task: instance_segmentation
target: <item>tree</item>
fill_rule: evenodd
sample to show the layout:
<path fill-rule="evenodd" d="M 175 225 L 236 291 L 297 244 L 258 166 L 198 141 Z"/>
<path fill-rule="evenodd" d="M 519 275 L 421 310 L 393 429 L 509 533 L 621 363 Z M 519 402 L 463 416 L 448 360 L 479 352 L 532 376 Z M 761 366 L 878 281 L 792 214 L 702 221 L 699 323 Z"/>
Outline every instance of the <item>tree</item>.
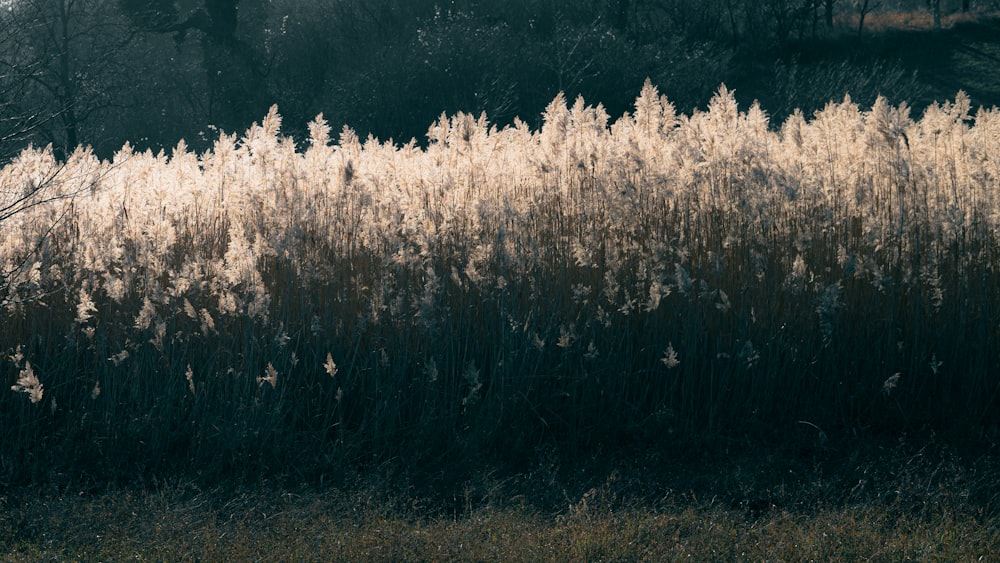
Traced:
<path fill-rule="evenodd" d="M 172 34 L 177 42 L 184 42 L 192 31 L 199 33 L 202 52 L 202 63 L 208 82 L 210 98 L 210 115 L 215 124 L 229 130 L 241 128 L 250 119 L 263 112 L 270 103 L 267 88 L 268 61 L 263 56 L 258 44 L 242 37 L 240 25 L 247 17 L 241 18 L 239 8 L 242 0 L 201 0 L 195 3 L 166 0 L 118 0 L 118 5 L 136 29 L 148 33 Z M 251 7 L 247 12 L 260 14 L 266 12 L 266 2 L 248 0 Z"/>
<path fill-rule="evenodd" d="M 855 4 L 858 12 L 859 19 L 857 36 L 859 42 L 862 38 L 866 16 L 881 5 L 881 1 L 873 4 L 870 0 L 856 0 Z"/>
<path fill-rule="evenodd" d="M 124 53 L 132 39 L 123 22 L 101 0 L 20 0 L 10 5 L 6 15 L 6 37 L 16 48 L 4 50 L 2 64 L 7 74 L 3 78 L 20 85 L 14 86 L 22 101 L 6 108 L 30 117 L 28 121 L 20 124 L 22 138 L 52 143 L 58 157 L 63 158 L 82 143 L 82 130 L 96 114 L 112 105 L 116 82 L 122 81 L 126 75 Z M 22 105 L 27 102 L 34 106 L 30 111 Z"/>
<path fill-rule="evenodd" d="M 35 96 L 30 95 L 30 82 L 26 78 L 35 72 L 36 64 L 23 42 L 19 41 L 17 34 L 19 28 L 18 23 L 9 11 L 0 12 L 0 52 L 3 56 L 0 60 L 0 165 L 6 164 L 16 153 L 36 135 L 38 130 L 54 117 Z M 0 209 L 0 220 L 4 212 Z"/>
<path fill-rule="evenodd" d="M 834 19 L 834 10 L 837 0 L 822 0 L 824 5 L 824 17 L 826 25 L 829 29 L 833 27 Z"/>

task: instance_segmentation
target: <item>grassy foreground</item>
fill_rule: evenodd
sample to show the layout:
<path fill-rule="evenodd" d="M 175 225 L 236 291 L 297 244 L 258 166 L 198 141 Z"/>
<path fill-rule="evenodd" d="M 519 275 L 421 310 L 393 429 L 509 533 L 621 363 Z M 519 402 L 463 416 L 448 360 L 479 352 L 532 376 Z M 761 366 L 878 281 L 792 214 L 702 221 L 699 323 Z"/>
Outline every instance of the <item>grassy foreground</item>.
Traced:
<path fill-rule="evenodd" d="M 74 487 L 10 491 L 0 498 L 0 560 L 345 561 L 466 561 L 877 560 L 986 560 L 1000 549 L 1000 530 L 996 507 L 997 463 L 990 455 L 966 460 L 943 448 L 915 447 L 901 443 L 889 449 L 863 451 L 761 452 L 734 455 L 718 450 L 687 456 L 685 463 L 651 457 L 626 462 L 577 464 L 565 471 L 554 460 L 513 477 L 490 471 L 457 478 L 380 470 L 330 486 L 285 486 L 272 482 L 250 487 L 203 488 L 191 482 L 162 484 L 142 489 L 80 490 Z"/>

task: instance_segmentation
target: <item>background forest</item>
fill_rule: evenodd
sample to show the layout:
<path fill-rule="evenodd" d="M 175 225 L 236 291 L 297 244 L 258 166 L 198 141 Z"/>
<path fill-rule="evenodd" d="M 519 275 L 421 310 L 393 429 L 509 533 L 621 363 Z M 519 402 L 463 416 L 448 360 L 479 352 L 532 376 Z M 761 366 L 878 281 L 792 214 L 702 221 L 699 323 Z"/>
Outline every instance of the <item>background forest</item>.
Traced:
<path fill-rule="evenodd" d="M 305 124 L 321 112 L 335 129 L 347 123 L 362 136 L 424 141 L 428 125 L 443 112 L 486 113 L 494 124 L 510 124 L 517 115 L 535 127 L 543 109 L 558 92 L 602 102 L 612 117 L 626 112 L 647 76 L 683 113 L 705 103 L 724 81 L 744 105 L 757 98 L 777 123 L 798 107 L 807 115 L 847 93 L 865 108 L 881 93 L 891 104 L 905 100 L 919 112 L 930 102 L 952 97 L 960 87 L 969 92 L 973 106 L 995 104 L 995 90 L 945 76 L 954 65 L 949 54 L 949 30 L 918 41 L 872 33 L 881 25 L 905 27 L 922 18 L 924 29 L 939 28 L 997 8 L 997 2 L 984 0 L 753 0 L 511 0 L 503 2 L 473 0 L 5 0 L 0 21 L 0 156 L 6 161 L 27 144 L 52 145 L 58 157 L 84 144 L 105 158 L 128 141 L 137 149 L 170 149 L 182 138 L 197 152 L 208 148 L 221 132 L 241 132 L 276 103 L 285 119 L 287 134 L 305 139 Z"/>

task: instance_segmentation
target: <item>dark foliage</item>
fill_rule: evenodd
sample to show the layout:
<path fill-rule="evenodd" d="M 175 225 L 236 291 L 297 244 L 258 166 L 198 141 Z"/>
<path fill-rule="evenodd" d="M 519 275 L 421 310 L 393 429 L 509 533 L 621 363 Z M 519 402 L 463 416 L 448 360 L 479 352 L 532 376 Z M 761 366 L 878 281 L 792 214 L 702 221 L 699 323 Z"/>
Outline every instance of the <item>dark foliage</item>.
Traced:
<path fill-rule="evenodd" d="M 538 115 L 558 91 L 602 102 L 613 117 L 629 109 L 631 97 L 647 76 L 684 112 L 709 98 L 721 82 L 736 87 L 741 103 L 759 99 L 780 118 L 800 107 L 806 114 L 847 93 L 864 105 L 880 93 L 895 101 L 905 97 L 918 112 L 928 102 L 953 96 L 960 87 L 971 93 L 975 104 L 994 105 L 1000 91 L 947 70 L 950 52 L 980 52 L 986 40 L 985 64 L 994 39 L 964 39 L 993 29 L 978 23 L 927 38 L 865 34 L 859 44 L 856 8 L 845 2 L 630 0 L 547 1 L 519 0 L 500 3 L 475 0 L 272 1 L 251 0 L 119 1 L 114 3 L 80 2 L 55 10 L 36 10 L 34 1 L 23 2 L 2 16 L 0 55 L 7 70 L 0 78 L 12 84 L 1 107 L 5 114 L 0 140 L 8 154 L 30 142 L 55 144 L 58 154 L 68 154 L 78 145 L 92 145 L 102 157 L 112 154 L 127 140 L 139 148 L 171 148 L 182 138 L 195 149 L 207 148 L 219 131 L 240 132 L 276 102 L 290 123 L 306 123 L 321 111 L 335 127 L 348 124 L 363 136 L 423 141 L 427 124 L 442 112 L 485 112 L 497 125 Z M 24 35 L 38 26 L 64 29 L 71 40 L 55 48 Z M 37 81 L 39 66 L 59 71 L 60 85 Z M 943 17 L 971 9 L 968 3 L 942 3 Z M 882 3 L 882 9 L 927 10 L 926 4 Z M 985 2 L 970 5 L 974 11 L 992 7 Z M 37 100 L 37 107 L 25 107 L 23 99 Z M 107 25 L 121 19 L 129 25 Z"/>

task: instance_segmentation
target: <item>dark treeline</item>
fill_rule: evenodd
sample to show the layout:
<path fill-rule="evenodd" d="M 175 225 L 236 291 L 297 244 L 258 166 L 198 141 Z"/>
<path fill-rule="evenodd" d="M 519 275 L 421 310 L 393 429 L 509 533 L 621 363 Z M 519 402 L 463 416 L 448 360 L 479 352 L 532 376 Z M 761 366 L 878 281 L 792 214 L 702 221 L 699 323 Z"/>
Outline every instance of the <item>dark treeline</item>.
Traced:
<path fill-rule="evenodd" d="M 722 81 L 735 88 L 741 100 L 757 99 L 777 119 L 799 106 L 807 113 L 848 92 L 863 105 L 880 93 L 894 101 L 919 97 L 922 87 L 911 70 L 894 60 L 866 55 L 862 42 L 851 40 L 853 47 L 818 56 L 816 46 L 849 35 L 845 18 L 865 16 L 877 9 L 915 9 L 949 13 L 970 8 L 968 0 L 916 0 L 909 2 L 834 0 L 402 0 L 9 0 L 0 3 L 0 155 L 5 159 L 27 144 L 51 144 L 60 156 L 83 144 L 108 157 L 127 140 L 136 148 L 168 149 L 183 138 L 193 149 L 205 149 L 220 132 L 240 132 L 278 103 L 289 134 L 300 137 L 307 122 L 321 112 L 336 129 L 347 123 L 362 136 L 422 141 L 429 124 L 442 112 L 485 112 L 494 123 L 506 124 L 518 115 L 534 126 L 542 109 L 559 91 L 603 103 L 613 117 L 627 111 L 647 76 L 683 111 L 705 104 Z"/>

